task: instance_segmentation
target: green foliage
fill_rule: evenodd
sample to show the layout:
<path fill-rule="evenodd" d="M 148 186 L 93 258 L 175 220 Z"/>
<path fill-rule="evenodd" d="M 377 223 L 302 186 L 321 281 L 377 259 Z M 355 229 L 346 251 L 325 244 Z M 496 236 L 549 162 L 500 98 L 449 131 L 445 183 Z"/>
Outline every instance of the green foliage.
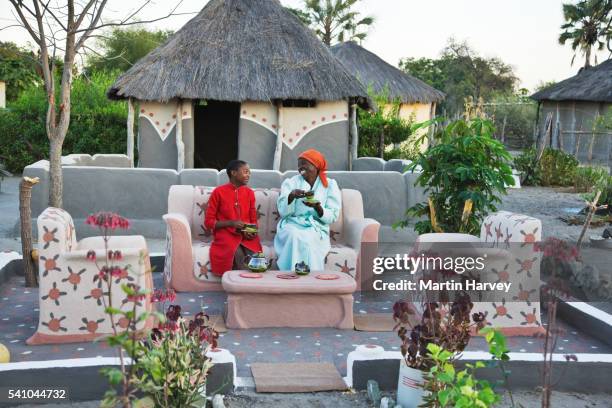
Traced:
<path fill-rule="evenodd" d="M 504 144 L 510 148 L 517 149 L 521 149 L 533 145 L 533 125 L 535 122 L 537 111 L 537 104 L 521 93 L 517 95 L 504 95 L 494 96 L 485 107 L 486 115 L 493 120 L 496 128 L 496 135 L 498 140 L 501 140 L 502 132 L 504 136 Z"/>
<path fill-rule="evenodd" d="M 63 147 L 63 154 L 80 153 L 92 154 L 101 153 L 126 153 L 126 133 L 127 111 L 125 102 L 110 101 L 106 97 L 105 92 L 115 80 L 117 73 L 97 73 L 88 78 L 81 76 L 75 78 L 72 87 L 71 123 Z M 11 172 L 20 173 L 25 166 L 39 160 L 48 158 L 49 144 L 45 128 L 45 121 L 47 106 L 46 95 L 43 86 L 31 86 L 23 91 L 16 100 L 8 105 L 8 109 L 0 111 L 0 158 Z"/>
<path fill-rule="evenodd" d="M 546 186 L 573 186 L 576 172 L 579 162 L 574 156 L 563 151 L 550 148 L 546 148 L 544 151 L 539 163 L 541 185 Z"/>
<path fill-rule="evenodd" d="M 285 6 L 284 8 L 288 11 L 295 15 L 304 25 L 309 26 L 310 26 L 311 22 L 310 17 L 308 13 L 302 10 L 296 8 L 290 7 Z"/>
<path fill-rule="evenodd" d="M 173 32 L 165 30 L 150 31 L 144 28 L 138 27 L 124 27 L 120 28 L 114 28 L 109 32 L 99 41 L 97 45 L 100 50 L 98 54 L 91 55 L 87 60 L 86 71 L 90 73 L 98 71 L 103 71 L 108 72 L 115 71 L 124 72 L 131 68 L 133 64 L 166 41 Z"/>
<path fill-rule="evenodd" d="M 609 172 L 607 168 L 596 166 L 586 166 L 582 167 L 577 167 L 574 180 L 574 187 L 576 192 L 592 192 L 597 187 L 607 183 L 609 176 Z"/>
<path fill-rule="evenodd" d="M 7 101 L 14 101 L 17 97 L 24 89 L 33 85 L 42 83 L 41 77 L 37 71 L 37 57 L 32 51 L 22 48 L 11 42 L 0 42 L 0 79 L 6 83 L 6 95 Z"/>
<path fill-rule="evenodd" d="M 514 165 L 515 169 L 522 173 L 522 184 L 527 185 L 558 186 L 573 186 L 578 168 L 579 162 L 574 156 L 563 151 L 550 148 L 545 148 L 539 162 L 536 163 L 537 153 L 534 147 L 526 150 L 518 156 L 514 158 Z"/>
<path fill-rule="evenodd" d="M 430 147 L 413 162 L 409 169 L 414 170 L 420 166 L 422 170 L 415 184 L 425 187 L 434 205 L 438 224 L 444 232 L 462 232 L 478 234 L 481 222 L 488 213 L 496 210 L 496 204 L 501 202 L 500 195 L 506 193 L 506 186 L 514 183 L 510 166 L 507 164 L 511 158 L 503 145 L 492 137 L 494 126 L 489 120 L 473 119 L 469 121 L 459 120 L 450 123 L 436 135 L 436 144 Z M 427 203 L 420 203 L 406 210 L 406 219 L 395 224 L 395 228 L 409 226 L 409 220 L 414 217 L 429 217 L 429 208 Z M 430 218 L 416 222 L 415 231 L 420 234 L 434 232 Z M 472 200 L 473 205 L 471 213 L 465 222 L 462 221 L 464 205 L 467 200 Z"/>
<path fill-rule="evenodd" d="M 485 367 L 484 363 L 479 361 L 474 364 L 466 364 L 465 370 L 457 371 L 452 363 L 453 353 L 431 342 L 427 347 L 430 357 L 434 364 L 425 375 L 425 389 L 431 393 L 425 397 L 425 405 L 433 407 L 480 408 L 490 407 L 501 400 L 500 396 L 496 394 L 488 381 L 476 379 L 474 374 L 477 369 Z"/>
<path fill-rule="evenodd" d="M 612 31 L 610 28 L 612 20 L 612 2 L 608 0 L 581 0 L 576 3 L 566 3 L 562 4 L 563 16 L 565 23 L 561 27 L 562 31 L 558 39 L 559 43 L 563 45 L 569 40 L 574 54 L 572 58 L 572 65 L 576 56 L 576 50 L 578 49 L 585 55 L 585 67 L 591 66 L 591 53 L 593 48 L 602 51 L 607 42 L 609 47 L 612 36 Z"/>
<path fill-rule="evenodd" d="M 305 0 L 303 12 L 306 16 L 297 16 L 304 21 L 309 21 L 311 27 L 319 37 L 323 43 L 329 46 L 334 42 L 340 42 L 365 39 L 367 35 L 367 29 L 374 23 L 374 18 L 370 16 L 365 17 L 361 17 L 359 12 L 354 10 L 355 6 L 360 0 Z"/>
<path fill-rule="evenodd" d="M 513 93 L 518 80 L 511 66 L 497 58 L 486 58 L 481 56 L 465 42 L 458 42 L 451 38 L 438 59 L 420 58 L 405 58 L 400 61 L 400 69 L 424 81 L 434 87 L 446 93 L 447 97 L 438 107 L 442 110 L 446 110 L 448 117 L 463 111 L 464 100 L 471 95 L 475 101 L 481 98 L 488 100 L 497 95 L 509 95 Z"/>
<path fill-rule="evenodd" d="M 540 184 L 540 169 L 536 162 L 536 151 L 533 147 L 525 150 L 513 160 L 515 169 L 521 173 L 521 184 L 526 185 L 536 186 Z"/>
<path fill-rule="evenodd" d="M 371 99 L 375 100 L 379 108 L 377 111 L 373 112 L 358 108 L 358 132 L 359 136 L 358 157 L 380 157 L 380 138 L 382 133 L 385 145 L 392 143 L 401 146 L 389 152 L 383 152 L 385 159 L 396 158 L 408 158 L 408 156 L 414 156 L 415 152 L 418 148 L 413 141 L 406 143 L 413 135 L 411 121 L 407 121 L 399 117 L 400 101 L 395 101 L 389 105 L 386 93 L 375 95 L 371 92 Z"/>

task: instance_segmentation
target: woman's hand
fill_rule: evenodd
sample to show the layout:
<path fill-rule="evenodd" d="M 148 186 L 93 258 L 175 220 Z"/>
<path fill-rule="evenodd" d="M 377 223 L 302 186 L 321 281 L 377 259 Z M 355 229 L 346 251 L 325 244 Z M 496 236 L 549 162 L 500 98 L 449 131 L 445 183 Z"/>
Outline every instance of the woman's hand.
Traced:
<path fill-rule="evenodd" d="M 312 203 L 313 202 L 303 201 L 303 204 L 307 206 L 307 207 L 314 208 L 320 218 L 322 216 L 324 211 L 322 207 L 320 202 Z"/>
<path fill-rule="evenodd" d="M 293 189 L 295 190 L 291 191 L 288 197 L 288 204 L 291 204 L 293 200 L 297 198 L 301 198 L 305 197 L 306 192 L 304 190 L 298 189 Z"/>
<path fill-rule="evenodd" d="M 257 235 L 257 233 L 245 232 L 241 233 L 243 234 L 244 239 L 249 240 L 254 240 Z"/>

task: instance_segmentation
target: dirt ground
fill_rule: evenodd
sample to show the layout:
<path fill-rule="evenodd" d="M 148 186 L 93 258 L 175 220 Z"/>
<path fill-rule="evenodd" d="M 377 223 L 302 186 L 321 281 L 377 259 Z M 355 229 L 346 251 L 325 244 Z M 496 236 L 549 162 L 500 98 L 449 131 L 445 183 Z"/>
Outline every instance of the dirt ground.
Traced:
<path fill-rule="evenodd" d="M 245 391 L 225 398 L 225 408 L 362 408 L 377 408 L 368 399 L 366 394 L 362 392 L 354 393 L 327 392 L 317 393 L 289 394 L 257 394 L 252 391 Z M 612 394 L 596 394 L 588 395 L 573 393 L 562 393 L 554 392 L 551 406 L 555 408 L 612 408 Z M 515 406 L 526 408 L 537 408 L 541 407 L 540 394 L 532 391 L 514 392 Z M 72 408 L 76 407 L 85 408 L 92 408 L 100 406 L 98 401 L 67 404 L 23 405 L 19 408 Z M 512 407 L 508 397 L 495 407 L 508 408 Z"/>

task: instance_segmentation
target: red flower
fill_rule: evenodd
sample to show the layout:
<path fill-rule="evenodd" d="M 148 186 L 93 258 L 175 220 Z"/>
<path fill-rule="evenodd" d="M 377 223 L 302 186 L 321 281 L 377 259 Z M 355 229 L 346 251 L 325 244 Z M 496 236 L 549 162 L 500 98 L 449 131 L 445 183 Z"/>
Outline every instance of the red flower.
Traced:
<path fill-rule="evenodd" d="M 99 212 L 89 216 L 86 220 L 86 224 L 87 224 L 101 228 L 114 230 L 118 228 L 123 229 L 129 228 L 129 221 L 125 218 L 115 213 L 109 212 Z"/>
<path fill-rule="evenodd" d="M 87 253 L 86 258 L 91 261 L 95 261 L 96 259 L 96 254 L 94 250 L 89 250 Z"/>

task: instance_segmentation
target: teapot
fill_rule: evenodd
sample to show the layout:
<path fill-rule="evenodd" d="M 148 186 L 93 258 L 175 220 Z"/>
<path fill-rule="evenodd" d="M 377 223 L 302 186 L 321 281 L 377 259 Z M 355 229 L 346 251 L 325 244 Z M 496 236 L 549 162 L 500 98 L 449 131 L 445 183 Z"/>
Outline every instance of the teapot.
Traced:
<path fill-rule="evenodd" d="M 251 256 L 247 256 L 245 263 L 248 269 L 254 272 L 264 272 L 272 265 L 265 257 L 264 253 L 256 253 Z"/>
<path fill-rule="evenodd" d="M 306 275 L 310 273 L 310 269 L 308 265 L 304 262 L 302 261 L 298 263 L 296 263 L 294 268 L 297 275 Z"/>

